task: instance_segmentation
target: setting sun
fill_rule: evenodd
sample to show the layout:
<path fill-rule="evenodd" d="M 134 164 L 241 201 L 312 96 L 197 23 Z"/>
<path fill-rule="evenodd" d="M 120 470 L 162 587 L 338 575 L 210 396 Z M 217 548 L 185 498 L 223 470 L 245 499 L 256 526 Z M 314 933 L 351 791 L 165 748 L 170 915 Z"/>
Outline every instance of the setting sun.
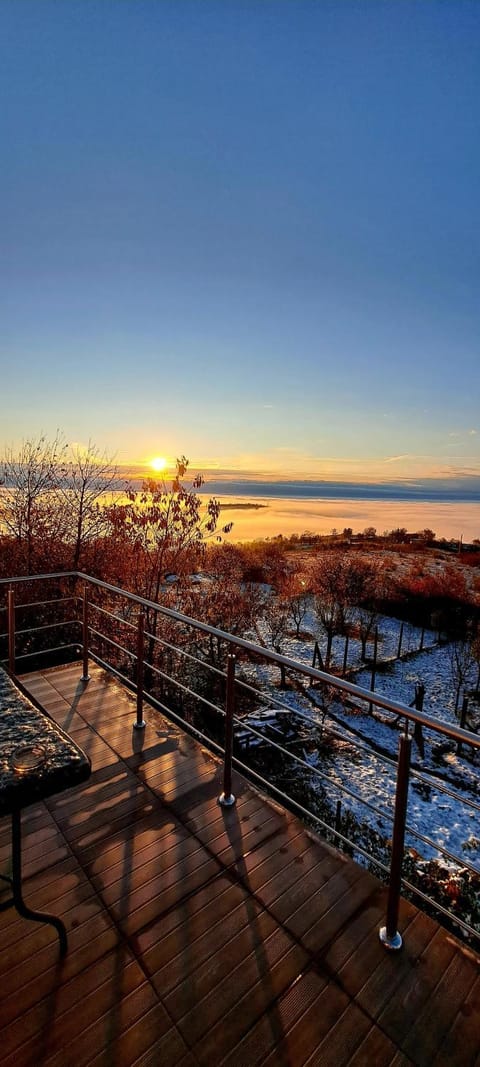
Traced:
<path fill-rule="evenodd" d="M 150 465 L 153 470 L 157 472 L 161 472 L 165 470 L 167 466 L 167 460 L 163 457 L 157 456 L 150 461 Z"/>

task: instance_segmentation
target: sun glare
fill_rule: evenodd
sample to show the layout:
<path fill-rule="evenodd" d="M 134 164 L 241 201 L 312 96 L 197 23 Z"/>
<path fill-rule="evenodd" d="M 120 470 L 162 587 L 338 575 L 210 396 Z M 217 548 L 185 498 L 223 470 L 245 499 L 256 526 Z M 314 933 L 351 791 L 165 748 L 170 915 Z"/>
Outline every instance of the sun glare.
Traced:
<path fill-rule="evenodd" d="M 153 470 L 157 472 L 161 472 L 165 470 L 167 466 L 167 460 L 161 456 L 157 456 L 150 461 L 150 465 Z"/>

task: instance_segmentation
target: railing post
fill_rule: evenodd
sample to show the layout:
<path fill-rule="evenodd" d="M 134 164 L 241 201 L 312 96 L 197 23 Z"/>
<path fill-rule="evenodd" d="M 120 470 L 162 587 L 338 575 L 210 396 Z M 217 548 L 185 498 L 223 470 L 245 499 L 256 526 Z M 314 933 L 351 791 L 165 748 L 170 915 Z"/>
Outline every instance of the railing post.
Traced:
<path fill-rule="evenodd" d="M 224 807 L 229 807 L 235 805 L 235 797 L 231 792 L 232 778 L 233 733 L 235 670 L 236 658 L 234 654 L 229 654 L 227 658 L 227 675 L 225 721 L 225 746 L 223 792 L 218 799 L 218 803 Z"/>
<path fill-rule="evenodd" d="M 395 805 L 391 863 L 387 908 L 386 925 L 380 929 L 379 934 L 380 940 L 386 949 L 394 951 L 399 950 L 402 946 L 403 941 L 398 929 L 398 919 L 405 830 L 407 807 L 411 746 L 412 742 L 411 737 L 406 734 L 400 737 Z"/>
<path fill-rule="evenodd" d="M 89 680 L 89 675 L 88 670 L 89 666 L 88 657 L 88 592 L 86 584 L 83 591 L 82 616 L 82 636 L 83 658 L 83 672 L 81 680 L 86 684 Z"/>
<path fill-rule="evenodd" d="M 141 729 L 145 728 L 146 724 L 143 718 L 143 703 L 144 681 L 144 642 L 145 614 L 141 611 L 138 617 L 137 640 L 137 668 L 136 689 L 137 701 L 136 720 L 133 725 L 137 729 Z"/>
<path fill-rule="evenodd" d="M 15 674 L 15 596 L 13 587 L 10 587 L 8 591 L 8 657 L 9 669 L 12 674 Z"/>

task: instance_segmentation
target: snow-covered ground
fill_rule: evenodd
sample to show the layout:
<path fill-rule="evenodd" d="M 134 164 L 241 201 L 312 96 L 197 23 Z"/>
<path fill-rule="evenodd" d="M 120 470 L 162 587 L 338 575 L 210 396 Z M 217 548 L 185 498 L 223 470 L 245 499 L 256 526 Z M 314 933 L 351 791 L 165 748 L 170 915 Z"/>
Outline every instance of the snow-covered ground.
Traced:
<path fill-rule="evenodd" d="M 309 744 L 301 755 L 305 761 L 325 774 L 328 800 L 333 812 L 340 799 L 343 818 L 350 812 L 358 823 L 366 823 L 386 839 L 391 839 L 396 780 L 396 766 L 400 726 L 385 712 L 370 714 L 367 706 L 352 708 L 336 700 L 330 704 L 326 715 L 321 707 L 321 694 L 304 679 L 305 693 L 293 688 L 279 690 L 279 668 L 271 663 L 242 670 L 273 704 L 301 714 L 324 730 L 331 729 L 341 740 L 326 747 Z M 432 731 L 424 730 L 425 754 L 423 759 L 414 741 L 412 751 L 412 770 L 409 793 L 406 846 L 426 859 L 439 857 L 446 866 L 455 866 L 453 861 L 438 852 L 442 848 L 480 871 L 480 800 L 479 755 L 472 761 L 470 748 L 457 755 L 455 744 Z M 455 694 L 449 646 L 435 645 L 436 634 L 428 630 L 423 637 L 424 650 L 419 652 L 422 634 L 418 628 L 403 624 L 402 653 L 410 653 L 406 659 L 396 660 L 401 624 L 396 619 L 380 618 L 379 624 L 378 660 L 391 660 L 386 669 L 377 670 L 375 689 L 377 693 L 408 705 L 414 699 L 416 682 L 425 685 L 424 712 L 441 722 L 459 724 L 454 710 Z M 302 625 L 302 638 L 291 636 L 282 641 L 281 654 L 311 666 L 314 646 L 314 619 L 307 615 Z M 371 668 L 361 667 L 359 641 L 349 640 L 348 664 L 354 683 L 370 690 Z M 343 662 L 345 640 L 334 640 L 332 668 L 339 670 Z M 472 700 L 469 710 L 470 722 L 477 727 L 480 722 L 480 706 Z M 268 648 L 268 631 L 260 624 L 257 634 Z M 467 686 L 473 688 L 476 681 L 476 670 L 472 669 Z M 325 643 L 319 642 L 323 655 Z M 424 842 L 417 833 L 433 843 Z"/>

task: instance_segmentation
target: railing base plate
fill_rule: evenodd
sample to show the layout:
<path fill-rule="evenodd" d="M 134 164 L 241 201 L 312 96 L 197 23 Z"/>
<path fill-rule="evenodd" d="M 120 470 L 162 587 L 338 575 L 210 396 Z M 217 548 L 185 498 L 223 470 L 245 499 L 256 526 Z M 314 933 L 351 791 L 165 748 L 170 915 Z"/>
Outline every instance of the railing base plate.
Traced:
<path fill-rule="evenodd" d="M 379 939 L 386 950 L 395 952 L 402 948 L 403 942 L 401 935 L 398 931 L 391 937 L 388 936 L 386 927 L 382 927 L 379 931 Z"/>
<path fill-rule="evenodd" d="M 218 803 L 223 807 L 230 807 L 234 805 L 236 801 L 235 795 L 231 794 L 227 797 L 223 792 L 218 798 Z"/>

